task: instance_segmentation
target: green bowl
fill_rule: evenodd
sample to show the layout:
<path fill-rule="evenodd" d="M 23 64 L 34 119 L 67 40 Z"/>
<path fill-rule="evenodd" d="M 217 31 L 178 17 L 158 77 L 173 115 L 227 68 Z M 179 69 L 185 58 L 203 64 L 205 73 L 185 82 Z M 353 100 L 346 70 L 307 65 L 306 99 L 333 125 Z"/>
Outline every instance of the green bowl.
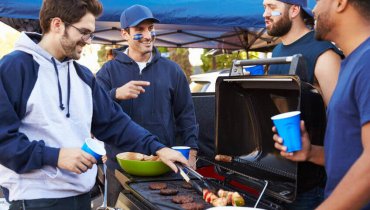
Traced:
<path fill-rule="evenodd" d="M 165 164 L 161 161 L 145 161 L 131 160 L 127 160 L 121 159 L 117 157 L 117 160 L 120 166 L 123 170 L 129 174 L 139 176 L 156 176 L 161 175 L 170 171 L 170 168 Z"/>

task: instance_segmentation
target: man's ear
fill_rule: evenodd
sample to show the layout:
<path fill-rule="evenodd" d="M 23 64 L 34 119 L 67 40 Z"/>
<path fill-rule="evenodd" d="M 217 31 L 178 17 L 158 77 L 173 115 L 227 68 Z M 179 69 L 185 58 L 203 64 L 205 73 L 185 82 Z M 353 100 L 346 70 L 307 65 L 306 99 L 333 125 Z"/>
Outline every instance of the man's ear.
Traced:
<path fill-rule="evenodd" d="M 56 18 L 52 18 L 50 22 L 50 31 L 58 33 L 64 33 L 65 28 L 65 24 L 63 22 L 59 17 L 54 17 Z"/>
<path fill-rule="evenodd" d="M 348 5 L 348 0 L 335 0 L 336 11 L 339 13 L 343 12 L 347 7 Z"/>
<path fill-rule="evenodd" d="M 129 34 L 127 30 L 129 30 L 130 29 L 124 30 L 126 29 L 121 29 L 121 36 L 124 40 L 128 40 L 129 36 L 128 38 Z"/>
<path fill-rule="evenodd" d="M 301 7 L 296 5 L 292 5 L 289 9 L 290 18 L 293 19 L 297 17 L 298 16 L 300 16 L 300 11 L 303 11 Z"/>

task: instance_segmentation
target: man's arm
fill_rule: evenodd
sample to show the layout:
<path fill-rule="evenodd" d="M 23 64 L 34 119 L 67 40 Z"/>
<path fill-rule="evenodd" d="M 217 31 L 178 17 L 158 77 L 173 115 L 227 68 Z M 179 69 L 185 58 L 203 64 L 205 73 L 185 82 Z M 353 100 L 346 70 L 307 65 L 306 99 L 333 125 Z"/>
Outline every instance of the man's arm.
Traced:
<path fill-rule="evenodd" d="M 40 139 L 34 140 L 30 139 L 23 133 L 19 131 L 21 125 L 21 121 L 26 112 L 26 106 L 27 102 L 37 78 L 36 72 L 33 68 L 35 64 L 32 59 L 32 56 L 20 51 L 15 51 L 10 54 L 3 57 L 0 61 L 0 142 L 0 164 L 20 174 L 29 172 L 33 170 L 42 168 L 44 165 L 57 166 L 59 152 L 59 148 L 54 148 L 46 146 L 44 141 Z"/>
<path fill-rule="evenodd" d="M 319 56 L 316 63 L 315 68 L 315 76 L 319 84 L 321 90 L 322 96 L 326 105 L 327 106 L 329 102 L 337 83 L 340 66 L 341 59 L 339 55 L 335 52 L 333 50 L 329 49 Z"/>
<path fill-rule="evenodd" d="M 140 94 L 145 93 L 145 91 L 144 87 L 150 85 L 150 82 L 146 81 L 135 81 L 133 80 L 125 84 L 120 87 L 116 88 L 115 99 L 118 100 L 125 100 L 137 98 L 139 95 Z"/>
<path fill-rule="evenodd" d="M 111 69 L 113 72 L 114 65 L 108 62 L 108 63 L 104 64 L 103 66 L 98 72 L 96 76 L 96 79 L 99 84 L 110 96 L 115 101 L 132 99 L 137 98 L 140 94 L 145 92 L 145 91 L 144 87 L 149 86 L 151 82 L 145 81 L 130 81 L 123 85 L 119 87 L 112 87 L 111 81 L 114 80 L 121 79 L 119 78 L 112 78 L 115 76 L 111 75 Z"/>
<path fill-rule="evenodd" d="M 370 199 L 370 138 L 370 121 L 361 128 L 362 138 L 363 152 L 344 177 L 341 181 L 337 186 L 331 195 L 323 204 L 318 207 L 318 209 L 360 209 L 365 205 L 369 203 Z"/>

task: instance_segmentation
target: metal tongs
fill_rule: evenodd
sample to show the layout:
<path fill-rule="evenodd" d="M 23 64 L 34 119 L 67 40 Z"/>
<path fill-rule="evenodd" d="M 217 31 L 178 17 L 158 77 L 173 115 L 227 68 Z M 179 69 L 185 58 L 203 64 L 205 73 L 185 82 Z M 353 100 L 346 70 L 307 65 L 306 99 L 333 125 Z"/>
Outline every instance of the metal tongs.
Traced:
<path fill-rule="evenodd" d="M 182 176 L 187 183 L 191 184 L 194 189 L 200 194 L 202 195 L 203 193 L 203 189 L 206 189 L 214 193 L 218 192 L 217 191 L 217 189 L 207 182 L 204 177 L 193 169 L 187 166 L 177 163 L 174 164 L 178 167 L 180 175 Z M 191 178 L 187 175 L 189 174 L 200 180 L 203 187 L 199 185 L 196 181 L 189 179 Z"/>

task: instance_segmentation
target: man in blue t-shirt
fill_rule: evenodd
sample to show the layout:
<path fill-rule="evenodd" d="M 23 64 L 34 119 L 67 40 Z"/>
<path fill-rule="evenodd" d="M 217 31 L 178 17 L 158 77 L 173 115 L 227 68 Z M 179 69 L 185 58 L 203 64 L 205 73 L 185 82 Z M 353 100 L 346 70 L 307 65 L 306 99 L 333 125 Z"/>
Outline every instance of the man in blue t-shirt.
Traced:
<path fill-rule="evenodd" d="M 275 47 L 272 53 L 272 57 L 280 57 L 291 56 L 297 54 L 301 54 L 306 65 L 306 69 L 297 69 L 296 73 L 300 79 L 313 85 L 320 90 L 325 103 L 328 103 L 336 84 L 338 74 L 340 65 L 341 53 L 333 44 L 327 41 L 317 41 L 314 37 L 314 32 L 310 30 L 308 25 L 313 24 L 313 19 L 312 12 L 308 9 L 306 0 L 264 0 L 263 4 L 265 9 L 264 15 L 268 35 L 279 37 L 282 42 Z M 320 204 L 324 198 L 323 192 L 325 184 L 326 176 L 324 167 L 308 162 L 298 163 L 298 182 L 297 195 L 294 202 L 285 206 L 289 209 L 302 210 L 309 210 L 314 208 Z M 267 74 L 289 74 L 289 64 L 276 64 L 270 66 Z M 321 138 L 315 138 L 312 143 L 318 145 L 323 145 L 323 137 Z"/>
<path fill-rule="evenodd" d="M 317 209 L 370 209 L 370 93 L 370 70 L 370 0 L 350 0 L 346 1 L 336 0 L 322 0 L 317 2 L 314 12 L 317 22 L 315 28 L 315 37 L 320 40 L 329 40 L 335 42 L 343 51 L 346 58 L 342 62 L 337 85 L 328 106 L 327 115 L 328 120 L 324 147 L 312 145 L 308 136 L 303 122 L 301 123 L 303 150 L 295 153 L 285 153 L 286 149 L 281 145 L 282 139 L 276 134 L 273 138 L 279 144 L 275 144 L 276 148 L 282 150 L 281 155 L 295 161 L 310 161 L 318 164 L 325 165 L 328 177 L 325 193 L 326 200 Z"/>

